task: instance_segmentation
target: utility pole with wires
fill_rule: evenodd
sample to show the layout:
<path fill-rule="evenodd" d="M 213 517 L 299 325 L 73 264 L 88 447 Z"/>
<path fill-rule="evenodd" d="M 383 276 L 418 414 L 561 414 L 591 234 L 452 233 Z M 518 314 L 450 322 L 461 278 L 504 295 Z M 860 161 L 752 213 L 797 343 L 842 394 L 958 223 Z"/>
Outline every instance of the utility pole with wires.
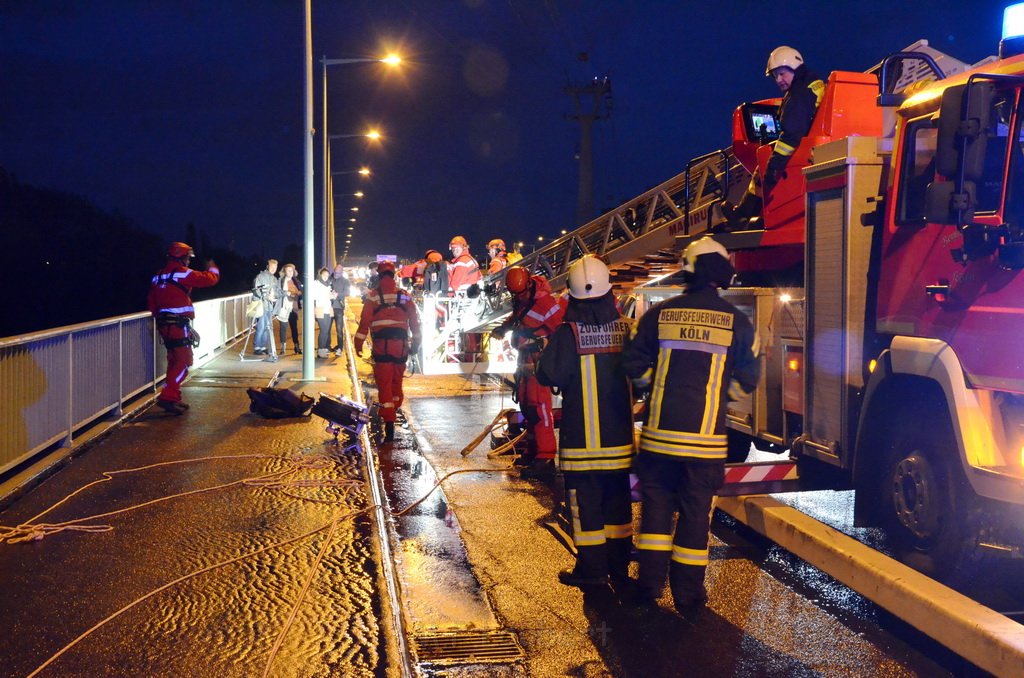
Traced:
<path fill-rule="evenodd" d="M 598 119 L 611 117 L 611 81 L 607 76 L 602 79 L 596 78 L 584 85 L 571 85 L 566 87 L 565 92 L 573 97 L 576 113 L 565 117 L 580 122 L 581 135 L 579 150 L 579 187 L 576 225 L 580 226 L 588 222 L 593 217 L 593 170 L 592 131 L 593 123 Z M 607 106 L 602 110 L 605 101 Z"/>

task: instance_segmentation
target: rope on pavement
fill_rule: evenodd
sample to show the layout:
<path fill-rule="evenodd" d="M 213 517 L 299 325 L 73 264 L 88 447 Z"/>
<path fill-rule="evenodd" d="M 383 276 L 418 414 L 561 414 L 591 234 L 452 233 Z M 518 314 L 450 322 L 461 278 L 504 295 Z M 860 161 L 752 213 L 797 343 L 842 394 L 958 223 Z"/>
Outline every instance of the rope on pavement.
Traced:
<path fill-rule="evenodd" d="M 283 480 L 289 475 L 301 470 L 329 468 L 334 461 L 326 455 L 297 455 L 286 457 L 271 455 L 220 455 L 191 459 L 167 461 L 134 468 L 102 472 L 102 477 L 79 488 L 32 518 L 16 526 L 0 526 L 0 543 L 12 544 L 40 540 L 50 535 L 65 531 L 72 531 L 92 533 L 108 532 L 114 529 L 112 525 L 98 524 L 81 525 L 89 521 L 95 521 L 178 498 L 206 493 L 239 485 L 244 486 L 278 488 L 288 486 L 310 487 L 338 486 L 360 482 L 355 480 L 329 479 L 308 482 Z M 114 476 L 139 472 L 159 467 L 215 460 L 235 460 L 239 459 L 267 459 L 282 460 L 290 464 L 287 468 L 252 478 L 246 478 L 206 488 L 202 488 L 156 498 L 142 503 L 94 515 L 56 523 L 40 523 L 36 521 L 91 487 L 113 480 Z M 293 493 L 289 495 L 301 499 Z"/>
<path fill-rule="evenodd" d="M 222 455 L 201 458 L 163 462 L 136 468 L 102 472 L 103 477 L 79 488 L 17 528 L 0 526 L 0 543 L 15 543 L 40 539 L 60 531 L 103 532 L 114 530 L 111 525 L 78 525 L 83 522 L 120 514 L 172 499 L 209 492 L 238 485 L 279 490 L 297 487 L 330 487 L 346 489 L 345 499 L 351 489 L 363 483 L 357 479 L 287 479 L 286 476 L 300 470 L 323 470 L 331 467 L 335 460 L 328 455 L 296 455 L 288 457 L 269 455 Z M 114 476 L 147 470 L 158 467 L 214 460 L 247 458 L 284 460 L 290 464 L 288 468 L 252 478 L 246 478 L 215 486 L 170 495 L 113 511 L 58 523 L 38 523 L 34 522 L 92 486 L 112 480 Z M 269 675 L 270 669 L 326 554 L 333 543 L 335 533 L 341 521 L 380 508 L 395 517 L 405 515 L 431 496 L 447 479 L 457 474 L 474 472 L 495 473 L 510 473 L 510 468 L 492 468 L 459 469 L 446 473 L 419 499 L 397 511 L 371 505 L 344 514 L 325 524 L 296 536 L 276 542 L 180 576 L 148 592 L 109 615 L 76 637 L 27 676 L 33 678 L 88 636 L 132 608 L 166 590 L 198 576 L 274 549 L 289 545 L 327 529 L 328 533 L 283 627 L 276 640 L 264 669 L 263 676 Z M 310 498 L 291 495 L 306 500 Z"/>

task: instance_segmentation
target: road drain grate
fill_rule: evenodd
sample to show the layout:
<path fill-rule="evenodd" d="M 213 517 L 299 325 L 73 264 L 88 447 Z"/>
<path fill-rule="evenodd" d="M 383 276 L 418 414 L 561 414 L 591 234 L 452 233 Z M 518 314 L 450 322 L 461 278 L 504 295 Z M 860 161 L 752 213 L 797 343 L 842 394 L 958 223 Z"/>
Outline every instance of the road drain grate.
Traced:
<path fill-rule="evenodd" d="M 523 650 L 512 633 L 505 631 L 457 631 L 457 632 L 420 635 L 414 638 L 418 660 L 424 663 L 444 664 L 498 662 L 508 662 L 523 659 Z"/>

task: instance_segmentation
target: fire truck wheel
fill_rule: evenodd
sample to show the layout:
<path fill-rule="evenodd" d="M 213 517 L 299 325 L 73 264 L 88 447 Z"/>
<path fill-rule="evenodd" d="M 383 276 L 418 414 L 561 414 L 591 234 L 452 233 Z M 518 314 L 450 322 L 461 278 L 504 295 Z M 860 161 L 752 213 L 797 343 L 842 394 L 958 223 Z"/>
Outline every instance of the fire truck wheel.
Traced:
<path fill-rule="evenodd" d="M 965 482 L 954 463 L 958 456 L 951 427 L 948 421 L 941 425 L 930 426 L 923 423 L 905 429 L 896 435 L 881 481 L 880 496 L 884 503 L 882 521 L 895 555 L 899 560 L 931 577 L 951 583 L 953 578 L 965 575 L 964 565 L 970 553 L 969 496 L 964 486 Z"/>

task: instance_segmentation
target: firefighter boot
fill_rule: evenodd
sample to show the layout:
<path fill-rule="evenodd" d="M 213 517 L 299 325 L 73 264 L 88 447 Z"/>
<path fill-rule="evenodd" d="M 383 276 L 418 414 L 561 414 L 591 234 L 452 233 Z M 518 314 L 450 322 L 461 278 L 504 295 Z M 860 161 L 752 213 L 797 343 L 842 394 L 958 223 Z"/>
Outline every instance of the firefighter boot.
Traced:
<path fill-rule="evenodd" d="M 157 399 L 156 402 L 157 406 L 169 413 L 181 416 L 189 407 L 184 403 L 167 400 Z"/>
<path fill-rule="evenodd" d="M 584 573 L 578 573 L 573 569 L 566 569 L 559 572 L 558 577 L 559 581 L 564 585 L 582 588 L 590 588 L 608 586 L 608 576 L 589 576 Z"/>
<path fill-rule="evenodd" d="M 729 231 L 744 230 L 748 228 L 752 218 L 760 215 L 762 207 L 762 199 L 754 193 L 747 192 L 736 206 L 726 201 L 721 202 L 721 211 L 726 220 L 723 230 Z"/>
<path fill-rule="evenodd" d="M 395 440 L 395 422 L 389 422 L 384 422 L 384 441 L 390 442 Z"/>
<path fill-rule="evenodd" d="M 554 478 L 556 474 L 556 467 L 553 459 L 534 459 L 531 465 L 521 470 L 519 475 L 523 479 L 550 480 Z"/>

